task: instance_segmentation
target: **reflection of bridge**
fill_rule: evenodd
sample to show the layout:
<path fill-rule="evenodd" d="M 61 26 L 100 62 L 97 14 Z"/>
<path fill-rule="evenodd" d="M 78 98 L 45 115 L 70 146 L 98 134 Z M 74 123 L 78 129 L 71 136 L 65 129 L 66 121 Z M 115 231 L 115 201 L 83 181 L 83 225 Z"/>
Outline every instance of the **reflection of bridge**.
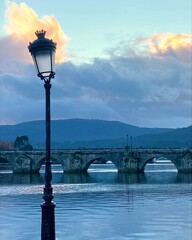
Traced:
<path fill-rule="evenodd" d="M 164 157 L 172 161 L 176 167 L 179 173 L 180 172 L 192 173 L 192 149 L 146 149 L 112 148 L 108 148 L 104 149 L 82 149 L 60 150 L 51 150 L 51 159 L 53 163 L 62 164 L 64 172 L 86 172 L 91 164 L 95 161 L 105 159 L 106 161 L 110 160 L 114 164 L 118 170 L 118 172 L 143 172 L 146 164 L 152 159 L 156 157 Z M 45 160 L 45 151 L 39 150 L 35 150 L 31 151 L 0 151 L 0 162 L 5 161 L 9 162 L 12 166 L 13 172 L 18 173 L 30 172 L 37 173 L 40 169 Z"/>

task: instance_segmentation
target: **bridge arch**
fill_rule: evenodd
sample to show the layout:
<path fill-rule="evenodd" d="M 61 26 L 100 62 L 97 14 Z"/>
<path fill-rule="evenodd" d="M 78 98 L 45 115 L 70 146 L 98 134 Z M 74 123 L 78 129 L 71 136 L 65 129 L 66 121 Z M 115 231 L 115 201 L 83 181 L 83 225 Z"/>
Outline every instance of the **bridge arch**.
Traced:
<path fill-rule="evenodd" d="M 38 159 L 37 160 L 34 166 L 34 169 L 39 172 L 42 166 L 45 164 L 46 158 L 47 157 L 43 156 Z M 51 159 L 50 159 L 53 165 L 55 163 L 60 164 L 62 167 L 62 163 L 60 162 L 58 163 L 58 159 L 54 158 L 56 157 L 51 157 Z"/>
<path fill-rule="evenodd" d="M 101 160 L 105 161 L 103 162 L 111 161 L 116 168 L 117 168 L 117 167 L 113 161 L 107 158 L 101 157 L 96 157 L 98 158 L 94 158 L 88 161 L 83 168 L 83 171 L 87 172 L 87 171 L 92 164 L 95 164 L 93 163 L 99 160 L 103 161 Z"/>
<path fill-rule="evenodd" d="M 178 155 L 172 154 L 168 154 L 158 153 L 156 154 L 151 154 L 140 159 L 141 161 L 139 163 L 139 170 L 140 172 L 144 172 L 145 168 L 148 163 L 150 163 L 151 160 L 155 158 L 159 158 L 161 157 L 165 158 L 170 161 L 174 165 L 178 172 L 180 171 L 180 163 L 182 163 L 182 158 L 179 159 Z"/>
<path fill-rule="evenodd" d="M 10 163 L 11 165 L 11 163 L 8 158 L 8 157 L 1 155 L 0 158 L 0 163 Z"/>
<path fill-rule="evenodd" d="M 12 158 L 7 154 L 0 154 L 0 162 L 6 162 L 12 164 L 10 165 L 14 165 L 14 159 Z"/>
<path fill-rule="evenodd" d="M 12 163 L 14 162 L 10 161 L 8 157 L 1 155 L 0 158 L 0 169 L 13 169 L 14 164 Z"/>
<path fill-rule="evenodd" d="M 97 161 L 103 158 L 98 157 L 100 158 L 96 158 L 88 161 L 83 168 L 84 171 L 87 171 L 92 164 Z"/>
<path fill-rule="evenodd" d="M 142 171 L 145 171 L 146 167 L 148 163 L 152 163 L 154 158 L 150 158 L 152 159 L 148 159 L 144 164 L 142 167 Z M 174 160 L 170 159 L 168 159 L 164 156 L 161 156 L 171 162 L 174 166 L 177 171 L 178 171 L 177 165 L 176 165 Z M 154 164 L 156 163 L 155 161 Z M 158 157 L 157 158 L 158 160 Z"/>

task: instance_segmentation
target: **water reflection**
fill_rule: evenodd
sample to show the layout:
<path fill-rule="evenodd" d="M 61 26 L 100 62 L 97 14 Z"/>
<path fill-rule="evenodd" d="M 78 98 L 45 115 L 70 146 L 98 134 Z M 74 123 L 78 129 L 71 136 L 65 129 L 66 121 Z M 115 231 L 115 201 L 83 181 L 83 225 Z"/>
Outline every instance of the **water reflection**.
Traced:
<path fill-rule="evenodd" d="M 192 174 L 181 174 L 176 171 L 166 169 L 160 170 L 158 164 L 156 172 L 155 165 L 149 166 L 143 174 L 125 173 L 118 173 L 114 166 L 109 164 L 101 165 L 91 166 L 87 174 L 71 174 L 63 173 L 62 166 L 53 166 L 53 184 L 56 207 L 56 232 L 57 240 L 67 239 L 70 240 L 86 240 L 90 239 L 99 240 L 159 240 L 171 240 L 182 239 L 184 235 L 186 240 L 191 240 L 192 233 L 191 230 L 191 188 L 192 178 Z M 33 239 L 35 240 L 40 238 L 40 229 L 41 211 L 40 204 L 42 201 L 44 177 L 44 171 L 43 168 L 39 174 L 14 174 L 10 171 L 0 171 L 0 184 L 1 188 L 0 195 L 1 199 L 0 204 L 0 233 L 1 239 L 9 239 L 20 240 Z M 74 226 L 78 226 L 78 231 L 74 231 Z"/>
<path fill-rule="evenodd" d="M 141 183 L 145 183 L 146 181 L 145 173 L 118 173 L 117 176 L 117 181 L 118 183 L 129 184 Z"/>
<path fill-rule="evenodd" d="M 78 174 L 72 173 L 63 173 L 62 167 L 57 165 L 53 167 L 53 175 L 52 184 L 73 184 L 96 183 L 103 183 L 108 184 L 112 183 L 119 184 L 134 184 L 138 183 L 145 184 L 158 184 L 181 183 L 192 183 L 192 174 L 183 174 L 176 171 L 172 171 L 172 169 L 164 171 L 154 170 L 154 165 L 149 166 L 148 170 L 143 173 L 118 173 L 116 169 L 113 164 L 103 164 L 105 165 L 98 164 L 91 167 L 87 173 Z M 44 170 L 40 170 L 42 171 L 38 174 L 14 174 L 10 171 L 0 171 L 0 185 L 11 184 L 44 184 Z M 152 172 L 151 167 L 153 170 Z"/>
<path fill-rule="evenodd" d="M 177 183 L 177 177 L 178 173 L 176 172 L 146 172 L 145 175 L 146 182 L 144 183 L 159 184 L 164 184 L 173 183 Z"/>
<path fill-rule="evenodd" d="M 38 174 L 14 174 L 11 172 L 1 172 L 0 170 L 0 184 L 42 184 L 44 181 L 42 175 Z"/>
<path fill-rule="evenodd" d="M 178 173 L 177 176 L 177 181 L 175 182 L 180 183 L 192 183 L 192 174 L 188 174 L 187 172 L 187 174 L 183 173 Z"/>
<path fill-rule="evenodd" d="M 64 173 L 62 176 L 62 183 L 70 184 L 83 183 L 89 183 L 90 181 L 90 177 L 88 173 L 81 173 L 77 174 L 73 173 Z"/>
<path fill-rule="evenodd" d="M 13 180 L 14 184 L 37 184 L 42 183 L 44 182 L 43 177 L 39 174 L 13 174 Z"/>

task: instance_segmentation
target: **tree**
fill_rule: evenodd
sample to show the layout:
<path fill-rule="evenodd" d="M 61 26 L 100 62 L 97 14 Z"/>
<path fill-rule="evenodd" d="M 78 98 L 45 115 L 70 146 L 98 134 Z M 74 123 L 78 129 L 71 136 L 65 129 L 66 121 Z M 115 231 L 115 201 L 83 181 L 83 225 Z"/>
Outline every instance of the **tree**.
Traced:
<path fill-rule="evenodd" d="M 28 136 L 17 136 L 17 137 L 14 143 L 14 149 L 19 150 L 23 150 L 25 151 L 30 150 L 28 151 L 33 150 L 33 148 L 31 144 L 29 144 Z"/>

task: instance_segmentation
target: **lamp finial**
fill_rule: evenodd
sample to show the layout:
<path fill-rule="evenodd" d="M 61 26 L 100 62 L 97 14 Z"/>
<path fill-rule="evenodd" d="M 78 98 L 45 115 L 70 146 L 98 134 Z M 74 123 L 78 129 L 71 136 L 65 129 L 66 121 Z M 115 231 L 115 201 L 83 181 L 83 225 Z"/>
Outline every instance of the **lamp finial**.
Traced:
<path fill-rule="evenodd" d="M 39 40 L 39 38 L 44 38 L 45 37 L 46 31 L 44 31 L 43 29 L 39 31 L 37 30 L 35 33 Z"/>

